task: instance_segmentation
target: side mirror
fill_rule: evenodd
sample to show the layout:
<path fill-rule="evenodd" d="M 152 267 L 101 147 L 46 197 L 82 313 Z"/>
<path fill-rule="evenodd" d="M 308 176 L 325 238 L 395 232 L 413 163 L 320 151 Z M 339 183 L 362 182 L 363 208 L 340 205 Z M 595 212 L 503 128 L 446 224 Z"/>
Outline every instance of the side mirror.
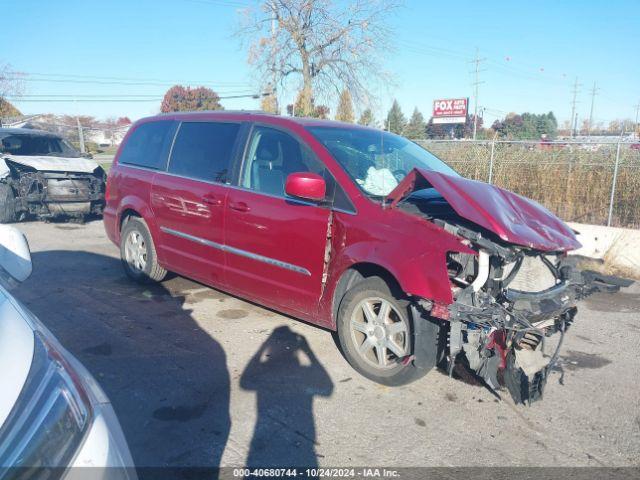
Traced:
<path fill-rule="evenodd" d="M 81 157 L 87 159 L 93 159 L 93 155 L 91 153 L 85 152 L 80 154 Z"/>
<path fill-rule="evenodd" d="M 320 175 L 309 172 L 297 172 L 289 175 L 288 176 L 285 183 L 285 193 L 290 196 L 313 201 L 321 201 L 325 198 L 326 190 L 326 184 L 324 179 Z"/>
<path fill-rule="evenodd" d="M 23 282 L 29 277 L 32 271 L 32 265 L 30 251 L 26 238 L 23 233 L 14 227 L 0 224 L 0 283 L 5 288 L 10 289 Z"/>

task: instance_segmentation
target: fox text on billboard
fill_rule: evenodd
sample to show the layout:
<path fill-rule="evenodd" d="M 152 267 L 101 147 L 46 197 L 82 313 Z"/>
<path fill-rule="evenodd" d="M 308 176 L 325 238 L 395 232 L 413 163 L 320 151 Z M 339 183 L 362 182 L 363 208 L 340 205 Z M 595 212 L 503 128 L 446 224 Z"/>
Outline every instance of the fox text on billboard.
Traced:
<path fill-rule="evenodd" d="M 433 114 L 432 114 L 434 123 L 442 123 L 446 124 L 451 123 L 463 123 L 466 121 L 468 102 L 466 98 L 460 98 L 456 99 L 439 99 L 434 101 L 433 106 Z"/>

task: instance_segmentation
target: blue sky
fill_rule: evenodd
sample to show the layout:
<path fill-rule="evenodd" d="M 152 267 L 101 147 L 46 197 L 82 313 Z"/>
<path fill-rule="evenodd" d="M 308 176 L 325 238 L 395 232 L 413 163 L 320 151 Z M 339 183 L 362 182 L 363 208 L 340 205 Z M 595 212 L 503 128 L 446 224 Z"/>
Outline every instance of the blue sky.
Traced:
<path fill-rule="evenodd" d="M 428 118 L 434 98 L 472 96 L 472 59 L 477 47 L 483 59 L 479 100 L 488 123 L 508 112 L 555 112 L 560 121 L 569 119 L 572 82 L 579 77 L 578 112 L 580 120 L 589 115 L 591 86 L 597 82 L 594 120 L 606 122 L 619 118 L 635 118 L 635 106 L 640 99 L 640 0 L 578 1 L 508 1 L 500 2 L 459 0 L 455 2 L 406 0 L 404 6 L 389 20 L 396 30 L 395 51 L 384 65 L 394 76 L 396 84 L 381 94 L 375 116 L 382 118 L 395 96 L 408 116 L 416 105 Z M 148 95 L 146 102 L 16 102 L 24 113 L 86 114 L 101 117 L 128 115 L 133 119 L 159 111 L 159 99 L 171 83 L 214 85 L 222 97 L 257 91 L 245 51 L 233 34 L 238 23 L 238 9 L 252 0 L 55 0 L 0 0 L 3 22 L 0 32 L 0 61 L 28 74 L 24 99 L 38 100 L 40 95 L 116 95 Z M 257 99 L 229 99 L 221 101 L 227 109 L 259 108 Z"/>

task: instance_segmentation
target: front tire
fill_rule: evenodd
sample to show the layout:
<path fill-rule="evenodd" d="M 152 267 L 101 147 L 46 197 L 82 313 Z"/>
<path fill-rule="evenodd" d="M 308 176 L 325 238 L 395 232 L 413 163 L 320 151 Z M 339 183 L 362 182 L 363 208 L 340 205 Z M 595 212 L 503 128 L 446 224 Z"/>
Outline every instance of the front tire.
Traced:
<path fill-rule="evenodd" d="M 416 368 L 411 361 L 407 361 L 412 352 L 413 328 L 408 300 L 404 299 L 399 292 L 394 292 L 384 280 L 378 277 L 370 277 L 357 284 L 345 294 L 340 304 L 337 321 L 338 336 L 342 352 L 353 368 L 365 377 L 383 385 L 396 386 L 410 383 L 424 376 L 430 370 Z"/>
<path fill-rule="evenodd" d="M 160 282 L 166 277 L 167 271 L 158 264 L 155 246 L 149 230 L 144 220 L 138 217 L 129 217 L 122 229 L 120 245 L 121 260 L 125 271 L 128 276 L 136 282 L 143 283 Z"/>

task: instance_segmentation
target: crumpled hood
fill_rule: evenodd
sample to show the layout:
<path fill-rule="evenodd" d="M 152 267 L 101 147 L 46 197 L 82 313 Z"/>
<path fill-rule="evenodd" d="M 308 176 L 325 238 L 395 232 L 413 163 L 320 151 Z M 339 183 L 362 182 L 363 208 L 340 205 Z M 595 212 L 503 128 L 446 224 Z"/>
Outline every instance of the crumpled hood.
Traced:
<path fill-rule="evenodd" d="M 44 156 L 27 156 L 3 154 L 0 163 L 0 175 L 9 171 L 4 160 L 5 158 L 17 163 L 42 171 L 70 172 L 91 173 L 99 166 L 95 161 L 81 157 L 66 157 Z"/>
<path fill-rule="evenodd" d="M 534 201 L 504 189 L 486 183 L 417 168 L 410 172 L 388 196 L 392 207 L 414 191 L 432 187 L 440 193 L 458 215 L 494 233 L 507 242 L 544 251 L 566 251 L 580 248 L 581 244 L 577 241 L 574 231 L 561 220 L 541 205 Z"/>

